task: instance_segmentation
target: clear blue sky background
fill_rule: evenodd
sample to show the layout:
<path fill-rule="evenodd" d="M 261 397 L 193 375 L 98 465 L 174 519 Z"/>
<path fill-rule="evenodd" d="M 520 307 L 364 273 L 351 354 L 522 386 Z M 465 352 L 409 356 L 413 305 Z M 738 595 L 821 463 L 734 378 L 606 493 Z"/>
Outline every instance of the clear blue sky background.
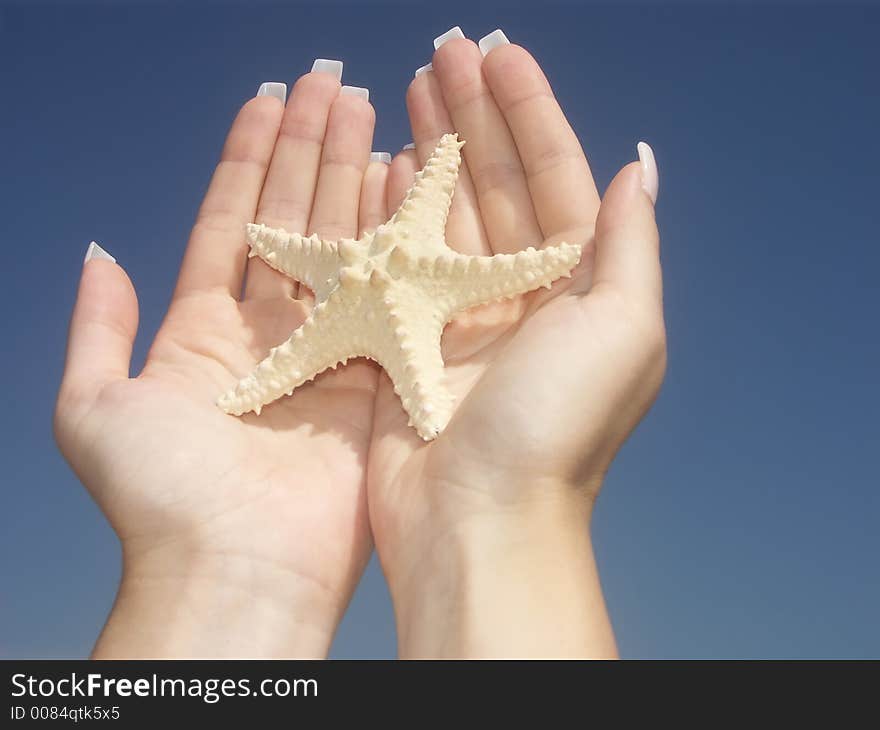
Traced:
<path fill-rule="evenodd" d="M 263 80 L 295 80 L 319 56 L 345 60 L 345 82 L 369 87 L 378 115 L 375 149 L 395 151 L 410 140 L 403 95 L 414 70 L 430 60 L 432 38 L 457 23 L 474 39 L 499 26 L 538 56 L 587 151 L 602 190 L 645 138 L 656 150 L 662 180 L 658 216 L 662 232 L 670 354 L 668 378 L 655 408 L 620 454 L 607 480 L 593 523 L 602 577 L 624 657 L 880 657 L 880 506 L 878 469 L 880 394 L 878 179 L 880 171 L 880 12 L 876 6 L 723 5 L 519 6 L 416 4 L 367 8 L 336 3 L 207 5 L 55 4 L 0 4 L 0 236 L 5 248 L 0 375 L 0 657 L 85 656 L 112 602 L 120 566 L 117 540 L 54 448 L 49 424 L 81 259 L 90 238 L 103 242 L 131 274 L 141 301 L 141 327 L 134 361 L 139 365 L 165 310 L 187 233 L 232 116 Z M 334 657 L 385 657 L 395 655 L 393 619 L 381 571 L 372 563 L 334 645 Z"/>

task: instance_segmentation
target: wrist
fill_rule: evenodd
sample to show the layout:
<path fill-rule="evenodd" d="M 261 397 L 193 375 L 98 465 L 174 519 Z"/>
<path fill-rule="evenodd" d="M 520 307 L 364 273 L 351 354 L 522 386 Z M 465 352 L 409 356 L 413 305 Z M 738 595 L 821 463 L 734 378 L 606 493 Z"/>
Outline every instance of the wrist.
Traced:
<path fill-rule="evenodd" d="M 139 657 L 322 657 L 326 655 L 344 608 L 312 579 L 294 572 L 280 563 L 193 545 L 169 545 L 148 549 L 124 545 L 122 578 L 113 608 L 94 650 L 94 658 Z"/>
<path fill-rule="evenodd" d="M 410 558 L 405 565 L 387 565 L 383 559 L 395 609 L 400 657 L 500 657 L 553 656 L 616 657 L 616 649 L 596 570 L 589 529 L 591 506 L 579 491 L 549 489 L 527 504 L 505 505 L 456 520 L 432 539 L 422 538 L 421 550 L 405 550 Z"/>

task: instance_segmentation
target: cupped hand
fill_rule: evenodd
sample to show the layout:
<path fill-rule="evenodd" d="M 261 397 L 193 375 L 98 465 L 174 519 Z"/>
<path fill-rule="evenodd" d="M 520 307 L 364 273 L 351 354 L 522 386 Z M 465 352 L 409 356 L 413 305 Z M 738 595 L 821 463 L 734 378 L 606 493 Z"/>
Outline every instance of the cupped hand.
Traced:
<path fill-rule="evenodd" d="M 432 70 L 413 79 L 407 99 L 416 150 L 398 155 L 389 173 L 389 207 L 393 209 L 442 134 L 456 130 L 464 141 L 464 161 L 447 226 L 448 245 L 467 253 L 490 255 L 567 241 L 585 244 L 582 260 L 571 277 L 538 292 L 472 310 L 446 326 L 442 344 L 448 382 L 459 403 L 450 422 L 438 439 L 425 444 L 409 426 L 386 375 L 380 377 L 368 483 L 370 515 L 377 548 L 395 600 L 403 654 L 614 653 L 613 639 L 605 626 L 579 644 L 561 636 L 533 644 L 515 640 L 493 644 L 489 637 L 502 625 L 513 633 L 523 617 L 510 607 L 516 603 L 539 618 L 541 605 L 555 607 L 560 630 L 577 633 L 577 625 L 607 623 L 598 589 L 565 614 L 571 579 L 560 564 L 598 585 L 589 547 L 584 544 L 592 504 L 611 459 L 655 398 L 666 368 L 658 236 L 652 209 L 658 181 L 652 161 L 630 164 L 618 174 L 601 202 L 584 153 L 536 61 L 519 45 L 501 45 L 483 57 L 473 41 L 456 38 L 435 52 Z M 481 614 L 465 632 L 443 631 L 471 609 Z M 528 588 L 525 595 L 510 590 L 517 583 Z"/>
<path fill-rule="evenodd" d="M 365 494 L 365 472 L 378 370 L 363 360 L 326 375 L 256 415 L 233 418 L 215 406 L 216 398 L 255 366 L 271 347 L 285 340 L 307 315 L 311 295 L 255 258 L 248 260 L 244 226 L 252 220 L 334 239 L 374 227 L 387 217 L 385 198 L 387 165 L 369 162 L 375 116 L 371 105 L 359 96 L 340 93 L 340 84 L 331 73 L 310 73 L 299 79 L 286 106 L 268 94 L 245 103 L 231 129 L 190 238 L 173 299 L 140 375 L 129 378 L 129 363 L 139 315 L 135 292 L 123 268 L 107 260 L 86 262 L 71 326 L 66 366 L 57 406 L 55 425 L 59 447 L 109 519 L 123 546 L 124 575 L 117 603 L 96 650 L 96 655 L 324 655 L 371 550 Z"/>

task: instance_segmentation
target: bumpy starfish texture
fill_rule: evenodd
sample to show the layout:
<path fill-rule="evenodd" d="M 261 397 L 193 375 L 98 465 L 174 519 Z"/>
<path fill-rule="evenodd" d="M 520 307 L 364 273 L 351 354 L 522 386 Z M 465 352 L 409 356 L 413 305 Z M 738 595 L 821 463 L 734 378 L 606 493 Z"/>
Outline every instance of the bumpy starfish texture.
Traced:
<path fill-rule="evenodd" d="M 255 370 L 218 399 L 218 405 L 229 414 L 260 413 L 262 407 L 349 358 L 364 356 L 378 362 L 387 371 L 412 425 L 423 439 L 432 440 L 443 430 L 453 413 L 454 399 L 444 384 L 444 369 L 440 345 L 442 329 L 457 313 L 480 304 L 534 290 L 570 273 L 581 257 L 581 246 L 566 243 L 540 250 L 531 247 L 513 254 L 474 256 L 461 254 L 445 245 L 445 226 L 461 162 L 458 136 L 447 134 L 442 139 L 390 221 L 359 238 L 330 242 L 256 224 L 248 224 L 249 256 L 258 256 L 279 271 L 311 288 L 317 301 L 310 315 L 286 342 L 274 348 Z"/>

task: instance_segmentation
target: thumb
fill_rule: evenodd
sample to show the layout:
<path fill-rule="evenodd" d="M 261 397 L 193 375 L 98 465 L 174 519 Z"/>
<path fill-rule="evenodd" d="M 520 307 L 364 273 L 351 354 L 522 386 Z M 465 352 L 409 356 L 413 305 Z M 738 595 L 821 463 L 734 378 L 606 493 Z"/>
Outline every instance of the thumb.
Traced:
<path fill-rule="evenodd" d="M 132 348 L 138 325 L 138 302 L 133 285 L 124 270 L 96 243 L 92 241 L 87 252 L 82 271 L 78 294 L 71 321 L 65 367 L 60 393 L 88 397 L 110 381 L 128 378 Z"/>
<path fill-rule="evenodd" d="M 626 165 L 613 179 L 602 200 L 596 224 L 596 249 L 593 285 L 612 286 L 628 298 L 649 300 L 659 303 L 662 297 L 662 282 L 659 255 L 659 236 L 654 215 L 654 206 L 657 196 L 659 181 L 653 150 L 642 141 L 638 146 L 640 160 Z"/>

